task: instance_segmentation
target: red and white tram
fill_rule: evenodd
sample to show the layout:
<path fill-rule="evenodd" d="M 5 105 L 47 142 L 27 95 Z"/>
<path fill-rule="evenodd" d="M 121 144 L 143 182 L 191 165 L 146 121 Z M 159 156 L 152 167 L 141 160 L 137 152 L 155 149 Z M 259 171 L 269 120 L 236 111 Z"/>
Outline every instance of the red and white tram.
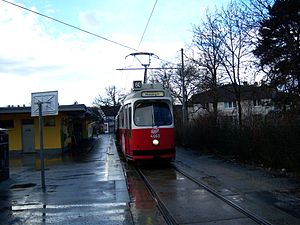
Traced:
<path fill-rule="evenodd" d="M 140 81 L 134 81 L 134 87 L 131 93 L 125 99 L 123 104 L 120 109 L 116 118 L 116 138 L 126 158 L 126 159 L 135 161 L 138 160 L 160 159 L 167 160 L 171 160 L 175 158 L 174 130 L 174 126 L 172 100 L 171 96 L 168 90 L 163 88 L 162 84 L 144 84 Z"/>

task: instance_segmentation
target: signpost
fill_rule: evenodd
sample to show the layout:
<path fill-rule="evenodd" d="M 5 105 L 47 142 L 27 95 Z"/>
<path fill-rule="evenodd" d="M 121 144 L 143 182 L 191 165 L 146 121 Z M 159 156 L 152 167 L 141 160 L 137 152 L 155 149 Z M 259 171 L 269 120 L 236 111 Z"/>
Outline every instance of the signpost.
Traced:
<path fill-rule="evenodd" d="M 57 115 L 58 113 L 58 92 L 56 91 L 53 91 L 49 92 L 40 92 L 32 93 L 31 96 L 31 116 L 39 116 L 39 120 L 40 140 L 40 152 L 41 172 L 41 176 L 42 188 L 45 189 L 45 181 L 44 156 L 43 135 L 43 116 L 52 115 Z"/>

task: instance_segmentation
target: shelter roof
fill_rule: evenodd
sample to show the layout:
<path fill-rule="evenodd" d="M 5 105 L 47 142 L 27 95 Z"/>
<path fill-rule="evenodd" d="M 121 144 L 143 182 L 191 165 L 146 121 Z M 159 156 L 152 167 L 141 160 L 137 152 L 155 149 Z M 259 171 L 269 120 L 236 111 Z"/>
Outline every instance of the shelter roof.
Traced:
<path fill-rule="evenodd" d="M 31 107 L 27 106 L 9 106 L 7 107 L 0 107 L 0 114 L 22 114 L 31 113 Z M 87 111 L 87 107 L 83 104 L 75 104 L 71 105 L 59 105 L 58 110 L 60 112 L 85 112 Z"/>

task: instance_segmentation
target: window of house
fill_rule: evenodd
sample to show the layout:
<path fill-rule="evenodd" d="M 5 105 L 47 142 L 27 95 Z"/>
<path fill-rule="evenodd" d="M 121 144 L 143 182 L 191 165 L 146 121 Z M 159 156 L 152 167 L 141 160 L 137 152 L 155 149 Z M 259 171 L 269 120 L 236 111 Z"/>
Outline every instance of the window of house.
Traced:
<path fill-rule="evenodd" d="M 224 107 L 227 108 L 236 108 L 236 102 L 230 101 L 232 102 L 224 102 Z"/>
<path fill-rule="evenodd" d="M 261 106 L 262 104 L 261 100 L 253 100 L 254 107 L 255 106 Z"/>
<path fill-rule="evenodd" d="M 0 128 L 5 128 L 6 129 L 10 128 L 14 128 L 14 120 L 0 120 Z"/>
<path fill-rule="evenodd" d="M 56 125 L 55 121 L 55 117 L 45 117 L 44 120 L 44 126 L 47 127 L 54 127 Z"/>
<path fill-rule="evenodd" d="M 29 125 L 34 124 L 34 120 L 32 119 L 25 119 L 23 120 L 22 121 L 22 125 Z"/>
<path fill-rule="evenodd" d="M 209 110 L 209 103 L 205 103 L 203 104 L 202 105 L 203 109 Z"/>

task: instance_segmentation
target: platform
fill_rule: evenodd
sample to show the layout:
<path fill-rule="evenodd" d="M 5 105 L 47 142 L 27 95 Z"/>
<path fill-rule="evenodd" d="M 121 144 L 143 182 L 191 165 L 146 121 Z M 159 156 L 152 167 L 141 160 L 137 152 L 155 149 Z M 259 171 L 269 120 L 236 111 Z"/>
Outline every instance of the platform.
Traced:
<path fill-rule="evenodd" d="M 99 224 L 103 225 L 108 224 L 134 224 L 130 210 L 130 199 L 124 175 L 118 154 L 113 146 L 113 138 L 109 135 L 103 135 L 94 140 L 93 148 L 80 151 L 61 154 L 47 155 L 45 162 L 45 182 L 46 186 L 45 190 L 42 190 L 39 154 L 23 154 L 18 157 L 16 156 L 10 160 L 10 179 L 0 183 L 0 224 L 73 224 Z"/>

